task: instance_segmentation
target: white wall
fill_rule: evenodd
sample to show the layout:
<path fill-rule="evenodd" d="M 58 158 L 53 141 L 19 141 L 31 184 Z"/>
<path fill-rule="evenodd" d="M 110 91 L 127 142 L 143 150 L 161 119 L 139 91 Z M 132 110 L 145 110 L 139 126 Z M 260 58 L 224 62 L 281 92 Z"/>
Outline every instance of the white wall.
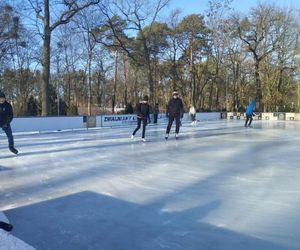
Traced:
<path fill-rule="evenodd" d="M 83 118 L 84 117 L 80 116 L 72 117 L 30 117 L 14 118 L 11 124 L 13 132 L 24 132 L 45 131 L 53 131 L 58 130 L 75 129 L 84 128 Z"/>
<path fill-rule="evenodd" d="M 104 115 L 102 116 L 97 116 L 97 127 L 105 127 L 118 126 L 122 126 L 135 125 L 136 123 L 136 115 Z M 214 112 L 216 113 L 197 113 L 196 118 L 201 121 L 208 120 L 216 120 L 221 118 L 221 117 L 220 113 Z M 160 113 L 158 116 L 158 124 L 165 123 L 169 120 L 167 118 L 164 113 Z M 184 113 L 183 121 L 189 121 L 190 117 L 188 113 Z M 152 124 L 153 122 L 153 115 L 150 115 L 151 119 Z"/>
<path fill-rule="evenodd" d="M 75 116 L 71 117 L 34 117 L 14 118 L 11 125 L 14 132 L 28 132 L 55 131 L 71 129 L 77 129 L 86 128 L 86 123 L 83 122 L 83 116 Z M 136 115 L 104 115 L 96 117 L 96 127 L 126 126 L 131 125 L 136 125 Z M 220 119 L 220 113 L 197 113 L 197 120 L 213 120 Z M 166 123 L 167 119 L 164 113 L 160 113 L 158 117 L 158 123 Z M 189 121 L 189 116 L 187 112 L 184 115 L 183 121 Z M 151 115 L 151 122 L 153 122 L 153 115 Z"/>
<path fill-rule="evenodd" d="M 221 119 L 221 113 L 217 112 L 210 112 L 204 113 L 204 112 L 202 113 L 197 113 L 196 115 L 196 119 L 200 121 L 215 120 Z M 183 119 L 183 121 L 190 121 L 191 119 L 189 113 L 185 113 Z"/>
<path fill-rule="evenodd" d="M 216 120 L 221 119 L 221 113 L 219 112 L 211 112 L 207 113 L 197 113 L 196 118 L 196 119 L 201 121 L 202 119 L 202 121 L 209 120 Z"/>

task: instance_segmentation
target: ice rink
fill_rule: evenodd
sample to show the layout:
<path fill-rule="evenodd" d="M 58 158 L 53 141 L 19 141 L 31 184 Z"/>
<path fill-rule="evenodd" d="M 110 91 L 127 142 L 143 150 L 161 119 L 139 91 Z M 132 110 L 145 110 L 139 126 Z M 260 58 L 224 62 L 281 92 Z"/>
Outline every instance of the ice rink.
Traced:
<path fill-rule="evenodd" d="M 254 121 L 254 128 L 243 128 L 243 121 L 209 121 L 198 123 L 195 127 L 186 122 L 181 128 L 180 139 L 176 141 L 173 133 L 168 141 L 164 141 L 165 125 L 147 126 L 146 143 L 140 141 L 141 130 L 134 141 L 129 139 L 134 127 L 111 128 L 50 133 L 15 135 L 15 144 L 20 153 L 17 157 L 8 152 L 6 139 L 1 130 L 0 145 L 0 208 L 14 226 L 12 234 L 38 249 L 69 250 L 222 250 L 277 250 L 300 249 L 300 122 Z"/>

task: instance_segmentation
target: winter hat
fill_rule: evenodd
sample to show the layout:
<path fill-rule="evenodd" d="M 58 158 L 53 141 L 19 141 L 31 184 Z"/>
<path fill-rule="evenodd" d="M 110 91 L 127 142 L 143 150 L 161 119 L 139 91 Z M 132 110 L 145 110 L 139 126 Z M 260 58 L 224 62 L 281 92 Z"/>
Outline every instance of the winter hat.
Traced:
<path fill-rule="evenodd" d="M 2 92 L 0 92 L 0 98 L 6 98 L 4 93 Z"/>
<path fill-rule="evenodd" d="M 146 94 L 143 98 L 143 101 L 147 101 L 148 103 L 148 99 L 149 99 L 147 95 Z"/>

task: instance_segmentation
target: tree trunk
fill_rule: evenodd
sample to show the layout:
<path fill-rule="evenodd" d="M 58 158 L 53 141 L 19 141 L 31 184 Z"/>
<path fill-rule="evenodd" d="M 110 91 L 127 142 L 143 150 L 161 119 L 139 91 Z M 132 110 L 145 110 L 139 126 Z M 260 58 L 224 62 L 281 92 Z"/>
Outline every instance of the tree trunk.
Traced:
<path fill-rule="evenodd" d="M 126 62 L 125 53 L 124 50 L 122 55 L 123 63 L 123 70 L 124 86 L 124 103 L 127 108 L 128 102 L 128 95 L 127 91 L 128 91 L 127 85 L 127 81 L 126 66 Z"/>
<path fill-rule="evenodd" d="M 154 101 L 154 86 L 153 82 L 154 84 L 153 78 L 151 64 L 150 59 L 148 62 L 148 76 L 149 86 L 150 98 L 150 102 L 153 103 Z"/>
<path fill-rule="evenodd" d="M 117 66 L 118 60 L 118 50 L 116 50 L 115 53 L 114 71 L 114 86 L 113 90 L 112 103 L 112 113 L 116 112 L 115 111 L 116 100 L 117 84 L 117 78 L 118 70 Z"/>
<path fill-rule="evenodd" d="M 213 96 L 214 84 L 212 81 L 210 88 L 209 103 L 209 111 L 212 111 L 213 101 Z"/>
<path fill-rule="evenodd" d="M 262 92 L 260 76 L 259 71 L 260 65 L 260 61 L 256 60 L 255 65 L 255 78 L 256 94 L 256 98 L 258 98 L 259 107 L 259 111 L 262 112 L 264 111 L 262 96 Z"/>
<path fill-rule="evenodd" d="M 44 0 L 44 14 L 45 12 L 44 21 L 44 29 L 43 50 L 43 58 L 42 62 L 43 68 L 42 78 L 43 78 L 42 86 L 41 91 L 42 89 L 42 116 L 46 116 L 49 115 L 50 106 L 49 99 L 49 95 L 50 73 L 50 45 L 51 37 L 50 22 L 49 1 L 50 0 Z"/>
<path fill-rule="evenodd" d="M 91 96 L 92 82 L 91 64 L 92 62 L 92 53 L 91 48 L 89 48 L 88 61 L 88 114 L 90 117 L 92 113 L 91 110 Z"/>
<path fill-rule="evenodd" d="M 150 95 L 150 103 L 153 103 L 154 100 L 153 99 L 154 88 L 153 83 L 154 83 L 153 78 L 153 71 L 151 65 L 150 53 L 146 43 L 146 39 L 143 39 L 143 45 L 145 53 L 147 66 L 148 83 Z"/>
<path fill-rule="evenodd" d="M 190 70 L 189 68 L 190 74 L 190 87 L 191 91 L 189 99 L 190 104 L 191 103 L 193 103 L 195 95 L 195 83 L 194 66 L 194 59 L 193 42 L 193 38 L 191 38 L 190 45 Z"/>

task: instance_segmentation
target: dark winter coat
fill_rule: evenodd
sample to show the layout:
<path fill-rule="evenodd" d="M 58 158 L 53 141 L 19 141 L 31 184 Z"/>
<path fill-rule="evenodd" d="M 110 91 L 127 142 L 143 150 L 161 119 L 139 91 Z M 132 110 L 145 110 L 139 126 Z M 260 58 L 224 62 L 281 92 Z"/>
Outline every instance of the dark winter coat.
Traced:
<path fill-rule="evenodd" d="M 167 113 L 166 111 L 167 116 L 174 116 L 172 117 L 180 116 L 182 119 L 183 115 L 183 104 L 181 99 L 179 98 L 172 98 L 169 102 L 167 106 Z"/>
<path fill-rule="evenodd" d="M 137 106 L 137 117 L 143 119 L 147 119 L 145 120 L 149 119 L 150 121 L 150 107 L 148 103 L 139 103 Z"/>
<path fill-rule="evenodd" d="M 157 105 L 155 105 L 154 110 L 153 114 L 154 113 L 155 114 L 159 114 L 159 106 Z"/>
<path fill-rule="evenodd" d="M 2 127 L 8 125 L 9 125 L 13 118 L 13 110 L 11 104 L 6 101 L 2 104 L 0 104 L 0 127 Z"/>

